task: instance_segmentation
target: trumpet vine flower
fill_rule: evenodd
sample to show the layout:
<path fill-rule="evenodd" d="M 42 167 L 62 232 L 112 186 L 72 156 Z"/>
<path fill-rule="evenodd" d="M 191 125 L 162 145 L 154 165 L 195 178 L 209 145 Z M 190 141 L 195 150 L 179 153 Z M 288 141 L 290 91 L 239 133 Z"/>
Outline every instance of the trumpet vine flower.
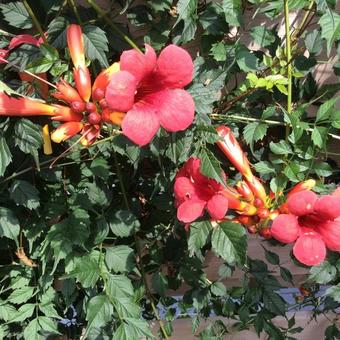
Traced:
<path fill-rule="evenodd" d="M 146 45 L 145 55 L 135 50 L 131 50 L 123 52 L 120 59 L 120 71 L 113 74 L 107 88 L 105 98 L 110 109 L 114 111 L 127 113 L 122 122 L 122 132 L 130 139 L 137 144 L 143 146 L 150 142 L 161 126 L 166 130 L 172 132 L 184 130 L 193 122 L 195 107 L 194 102 L 190 94 L 182 89 L 192 81 L 193 73 L 193 63 L 189 54 L 183 49 L 174 45 L 170 45 L 163 49 L 158 58 L 152 46 Z"/>
<path fill-rule="evenodd" d="M 334 251 L 340 251 L 340 196 L 337 196 L 337 191 L 332 195 L 324 195 L 319 197 L 313 192 L 306 190 L 296 191 L 292 194 L 288 196 L 287 202 L 288 214 L 281 214 L 275 218 L 271 227 L 272 236 L 279 241 L 283 243 L 294 243 L 293 250 L 294 256 L 302 263 L 309 266 L 316 265 L 324 261 L 327 248 Z"/>

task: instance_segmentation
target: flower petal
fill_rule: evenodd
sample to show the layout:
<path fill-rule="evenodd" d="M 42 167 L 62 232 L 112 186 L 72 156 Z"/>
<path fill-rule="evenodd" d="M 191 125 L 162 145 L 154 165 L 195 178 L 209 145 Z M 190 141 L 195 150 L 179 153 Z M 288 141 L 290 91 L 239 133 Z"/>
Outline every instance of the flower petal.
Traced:
<path fill-rule="evenodd" d="M 273 237 L 277 240 L 283 243 L 291 243 L 295 241 L 299 235 L 300 227 L 299 227 L 297 218 L 293 215 L 289 214 L 282 214 L 275 218 L 271 227 L 271 232 Z"/>
<path fill-rule="evenodd" d="M 151 73 L 154 69 L 156 65 L 156 54 L 153 48 L 145 43 L 145 54 L 142 53 L 134 49 L 123 52 L 120 58 L 120 68 L 122 71 L 126 71 L 133 75 L 138 83 L 147 75 Z"/>
<path fill-rule="evenodd" d="M 175 45 L 170 45 L 163 49 L 158 58 L 157 63 L 157 68 L 156 73 L 157 77 L 162 85 L 166 87 L 175 88 L 182 88 L 187 85 L 192 81 L 193 75 L 193 64 L 192 59 L 188 52 L 182 48 Z"/>
<path fill-rule="evenodd" d="M 296 242 L 293 248 L 293 253 L 296 258 L 302 263 L 306 265 L 311 266 L 317 265 L 324 261 L 326 254 L 326 247 L 324 242 L 318 233 L 312 232 L 300 236 Z"/>
<path fill-rule="evenodd" d="M 154 108 L 146 104 L 138 103 L 133 106 L 133 107 L 127 114 L 124 119 L 122 123 L 122 128 L 124 135 L 131 139 L 135 143 L 141 146 L 145 145 L 150 142 L 153 137 L 159 129 L 159 120 Z"/>
<path fill-rule="evenodd" d="M 112 74 L 110 82 L 106 90 L 105 98 L 111 110 L 116 111 L 126 112 L 130 110 L 133 106 L 136 89 L 137 84 L 136 79 L 132 74 L 126 71 L 120 71 Z"/>
<path fill-rule="evenodd" d="M 177 219 L 185 223 L 189 223 L 192 222 L 198 218 L 203 215 L 203 213 L 206 203 L 205 201 L 197 200 L 188 200 L 184 202 L 178 207 L 177 214 Z"/>
<path fill-rule="evenodd" d="M 319 226 L 318 231 L 322 237 L 328 249 L 332 250 L 333 251 L 340 251 L 340 221 L 327 221 Z"/>
<path fill-rule="evenodd" d="M 314 208 L 315 213 L 317 214 L 321 217 L 325 219 L 332 220 L 340 216 L 340 197 L 335 195 L 324 195 L 319 198 L 316 202 Z"/>
<path fill-rule="evenodd" d="M 168 89 L 156 92 L 144 98 L 144 100 L 148 102 L 155 107 L 159 116 L 161 126 L 165 128 L 168 131 L 172 132 L 185 130 L 185 129 L 192 124 L 194 117 L 195 105 L 193 100 L 190 94 L 184 90 L 178 89 Z"/>
<path fill-rule="evenodd" d="M 225 215 L 228 209 L 228 199 L 224 196 L 220 194 L 216 194 L 208 201 L 207 205 L 207 209 L 210 215 L 213 219 L 222 219 Z"/>
<path fill-rule="evenodd" d="M 38 46 L 39 44 L 37 39 L 31 35 L 29 34 L 21 34 L 23 35 L 18 35 L 12 38 L 8 47 L 10 49 L 12 49 L 22 44 L 28 44 Z"/>
<path fill-rule="evenodd" d="M 314 211 L 314 207 L 316 200 L 317 202 L 318 197 L 314 192 L 306 190 L 302 190 L 302 191 L 294 193 L 288 197 L 287 203 L 289 211 L 293 214 L 297 216 L 301 216 L 310 214 Z"/>
<path fill-rule="evenodd" d="M 183 200 L 183 201 L 188 199 L 197 198 L 196 192 L 195 190 L 195 186 L 189 178 L 185 177 L 177 177 L 174 184 L 174 192 L 177 200 Z"/>

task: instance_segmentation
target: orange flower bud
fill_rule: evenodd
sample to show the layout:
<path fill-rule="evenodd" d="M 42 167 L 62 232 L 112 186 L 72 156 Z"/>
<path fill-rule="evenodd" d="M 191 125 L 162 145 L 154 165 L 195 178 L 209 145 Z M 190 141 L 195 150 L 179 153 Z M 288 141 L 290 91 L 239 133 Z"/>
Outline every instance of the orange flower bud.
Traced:
<path fill-rule="evenodd" d="M 56 98 L 64 101 L 71 104 L 73 102 L 82 102 L 82 99 L 76 89 L 73 88 L 69 83 L 64 80 L 61 80 L 60 82 L 56 84 L 58 91 L 58 92 L 53 93 L 52 96 Z"/>
<path fill-rule="evenodd" d="M 80 67 L 74 69 L 73 73 L 76 86 L 77 89 L 80 95 L 84 101 L 88 102 L 91 96 L 91 78 L 90 73 L 87 67 L 85 66 L 78 66 Z"/>
<path fill-rule="evenodd" d="M 241 196 L 242 194 L 242 196 L 245 200 L 250 201 L 254 200 L 254 195 L 253 193 L 246 182 L 242 181 L 239 181 L 236 185 L 236 189 Z"/>
<path fill-rule="evenodd" d="M 78 133 L 80 132 L 83 127 L 83 124 L 79 122 L 68 122 L 61 125 L 55 130 L 53 131 L 51 135 L 51 139 L 56 143 L 60 143 L 72 137 Z"/>
<path fill-rule="evenodd" d="M 79 113 L 75 112 L 68 107 L 60 105 L 54 105 L 56 104 L 52 105 L 53 111 L 53 117 L 50 118 L 53 120 L 69 122 L 78 122 L 82 120 L 83 116 L 81 113 Z"/>

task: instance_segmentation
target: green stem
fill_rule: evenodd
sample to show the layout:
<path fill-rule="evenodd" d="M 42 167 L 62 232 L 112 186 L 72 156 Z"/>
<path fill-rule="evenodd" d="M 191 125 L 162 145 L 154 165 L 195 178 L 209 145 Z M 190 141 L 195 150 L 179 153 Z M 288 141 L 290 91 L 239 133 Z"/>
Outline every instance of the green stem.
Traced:
<path fill-rule="evenodd" d="M 293 41 L 295 42 L 297 37 L 303 32 L 304 28 L 305 25 L 307 21 L 312 9 L 314 5 L 314 0 L 311 0 L 309 5 L 299 26 L 295 32 L 293 37 Z"/>
<path fill-rule="evenodd" d="M 117 156 L 115 152 L 113 153 L 114 159 L 114 161 L 116 169 L 117 175 L 122 193 L 123 195 L 123 199 L 125 206 L 126 209 L 129 210 L 130 210 L 130 208 L 126 192 L 123 180 L 118 162 Z"/>
<path fill-rule="evenodd" d="M 292 111 L 292 66 L 290 62 L 291 58 L 291 39 L 290 30 L 289 13 L 289 9 L 288 0 L 284 0 L 284 9 L 285 25 L 286 45 L 286 49 L 287 71 L 287 77 L 288 81 L 287 92 L 288 92 L 287 97 L 287 113 L 290 115 Z M 286 128 L 286 141 L 288 137 L 290 132 L 290 130 L 289 126 L 287 123 Z"/>
<path fill-rule="evenodd" d="M 118 28 L 111 20 L 107 15 L 105 11 L 100 8 L 93 0 L 86 0 L 88 4 L 90 4 L 99 15 L 103 17 L 103 18 L 110 27 L 122 38 L 133 48 L 142 53 L 142 52 L 136 44 L 126 35 L 118 29 Z"/>
<path fill-rule="evenodd" d="M 75 0 L 68 0 L 70 4 L 70 6 L 71 6 L 76 17 L 77 21 L 79 25 L 82 25 L 82 21 L 80 17 L 79 13 L 77 9 L 77 7 L 74 1 Z"/>
<path fill-rule="evenodd" d="M 41 26 L 34 13 L 29 5 L 26 0 L 23 0 L 23 4 L 31 18 L 33 22 L 33 23 L 42 39 L 43 39 L 44 43 L 46 43 L 46 38 Z"/>

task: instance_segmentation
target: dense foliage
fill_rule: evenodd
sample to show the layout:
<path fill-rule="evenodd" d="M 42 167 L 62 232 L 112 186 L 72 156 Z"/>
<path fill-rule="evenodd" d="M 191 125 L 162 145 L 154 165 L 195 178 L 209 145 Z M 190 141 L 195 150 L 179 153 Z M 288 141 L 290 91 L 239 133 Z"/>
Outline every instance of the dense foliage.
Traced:
<path fill-rule="evenodd" d="M 174 202 L 174 183 L 176 174 L 191 157 L 200 158 L 200 172 L 215 183 L 233 186 L 242 178 L 237 169 L 215 146 L 220 139 L 214 127 L 224 124 L 229 126 L 243 148 L 273 201 L 278 202 L 297 183 L 312 178 L 316 180 L 315 193 L 324 195 L 332 193 L 339 182 L 339 172 L 334 157 L 340 155 L 328 150 L 329 143 L 339 142 L 340 114 L 335 96 L 340 83 L 318 85 L 315 70 L 339 51 L 340 17 L 336 12 L 334 0 L 228 0 L 207 2 L 195 0 L 117 1 L 104 10 L 95 1 L 87 0 L 88 8 L 75 5 L 74 0 L 4 1 L 0 5 L 0 91 L 16 99 L 19 94 L 56 103 L 42 79 L 53 85 L 63 79 L 74 85 L 73 65 L 77 68 L 72 51 L 67 46 L 66 29 L 71 24 L 79 24 L 83 31 L 86 59 L 79 67 L 89 67 L 93 81 L 100 72 L 119 60 L 123 51 L 144 46 L 143 41 L 132 42 L 141 29 L 144 33 L 144 42 L 151 45 L 158 54 L 169 44 L 179 45 L 190 52 L 194 60 L 193 80 L 185 89 L 195 102 L 194 124 L 175 133 L 164 121 L 150 142 L 136 144 L 120 132 L 120 115 L 96 129 L 86 143 L 79 143 L 79 135 L 52 145 L 53 153 L 48 155 L 42 128 L 47 123 L 53 130 L 61 124 L 45 116 L 23 117 L 0 114 L 0 132 L 0 338 L 32 340 L 50 335 L 65 334 L 71 339 L 109 339 L 170 338 L 173 331 L 172 322 L 176 317 L 191 315 L 193 333 L 203 339 L 219 339 L 236 330 L 254 328 L 258 334 L 265 331 L 271 339 L 292 339 L 302 330 L 295 325 L 294 314 L 287 316 L 286 311 L 312 305 L 314 315 L 336 310 L 340 303 L 340 253 L 328 250 L 326 261 L 311 268 L 304 266 L 309 274 L 293 307 L 277 293 L 285 285 L 294 285 L 292 274 L 276 253 L 267 249 L 268 244 L 287 249 L 287 258 L 291 248 L 270 238 L 270 224 L 261 230 L 248 229 L 265 237 L 257 237 L 265 253 L 265 261 L 247 256 L 247 241 L 252 238 L 242 224 L 235 220 L 210 221 L 215 212 L 209 209 L 208 202 L 216 193 L 211 194 L 204 204 L 205 214 L 188 225 L 177 219 L 178 202 Z M 222 260 L 214 281 L 206 273 L 206 257 L 212 252 Z M 201 320 L 213 315 L 228 317 L 236 322 L 213 321 L 204 329 L 198 330 Z M 325 339 L 340 339 L 340 331 L 335 323 L 326 330 Z M 272 319 L 278 315 L 287 319 L 287 328 L 277 327 Z M 26 43 L 17 43 L 12 39 L 23 34 L 34 34 Z M 295 29 L 290 29 L 291 13 L 299 13 Z M 340 63 L 336 61 L 330 69 L 335 77 L 339 75 Z M 179 302 L 174 297 L 179 287 L 187 287 Z M 242 275 L 236 287 L 229 283 L 234 274 Z M 150 320 L 157 320 L 158 332 L 151 333 Z M 283 34 L 278 35 L 278 25 L 281 21 Z M 51 139 L 60 142 L 65 140 L 58 135 Z M 0 97 L 0 111 L 6 101 Z M 141 132 L 149 127 L 141 122 Z M 290 260 L 303 267 L 292 255 Z M 75 128 L 74 136 L 85 126 Z"/>

